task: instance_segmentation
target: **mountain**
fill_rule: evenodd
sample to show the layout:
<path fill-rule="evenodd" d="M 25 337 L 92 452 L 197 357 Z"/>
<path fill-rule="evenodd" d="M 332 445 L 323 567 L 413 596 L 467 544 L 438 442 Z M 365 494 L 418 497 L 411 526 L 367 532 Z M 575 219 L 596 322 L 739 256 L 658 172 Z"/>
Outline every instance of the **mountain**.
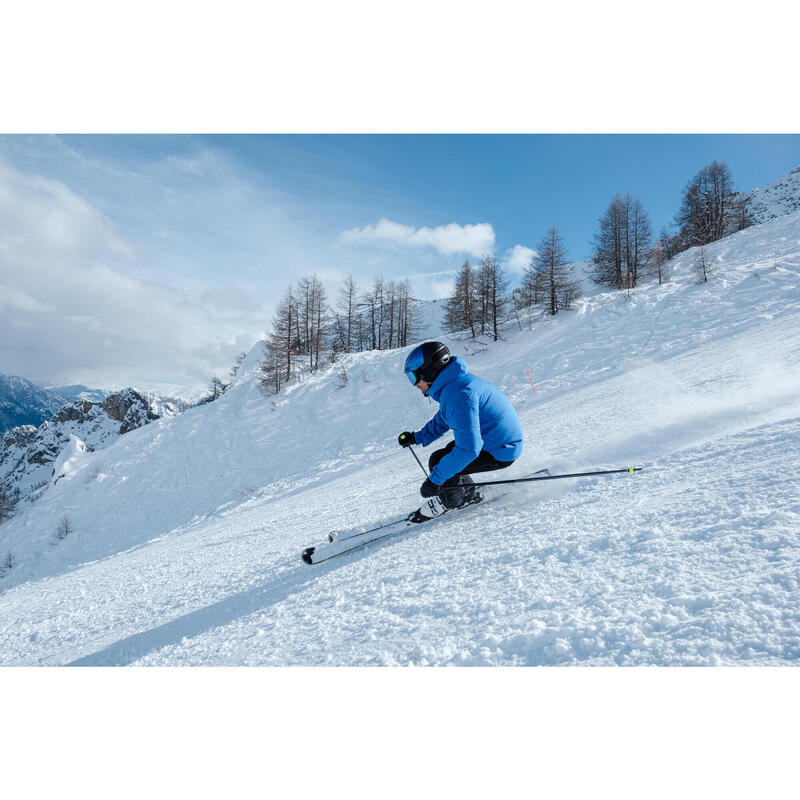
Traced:
<path fill-rule="evenodd" d="M 0 558 L 14 564 L 0 581 L 0 663 L 22 665 L 786 665 L 800 663 L 799 583 L 800 522 L 800 214 L 789 214 L 705 246 L 711 279 L 698 284 L 694 248 L 672 260 L 670 282 L 643 284 L 629 293 L 599 291 L 576 302 L 573 311 L 534 320 L 531 330 L 508 326 L 502 341 L 474 343 L 442 337 L 473 371 L 503 389 L 519 413 L 525 437 L 525 453 L 501 478 L 520 477 L 546 465 L 554 474 L 639 465 L 636 475 L 547 481 L 486 492 L 494 502 L 466 509 L 315 568 L 300 562 L 302 548 L 323 541 L 329 531 L 399 518 L 418 506 L 422 471 L 410 452 L 397 447 L 397 433 L 420 428 L 438 407 L 409 386 L 401 371 L 408 349 L 344 355 L 336 365 L 291 383 L 277 396 L 264 395 L 257 382 L 261 345 L 252 348 L 231 388 L 215 402 L 134 429 L 94 453 L 72 446 L 40 499 L 0 526 Z M 448 436 L 429 449 L 415 448 L 423 463 Z"/>
<path fill-rule="evenodd" d="M 0 443 L 0 483 L 12 491 L 18 491 L 23 499 L 35 499 L 40 490 L 46 488 L 53 477 L 54 465 L 65 447 L 76 440 L 81 444 L 81 452 L 91 452 L 105 448 L 121 436 L 158 418 L 145 398 L 131 388 L 109 395 L 101 404 L 83 400 L 66 404 L 52 417 L 37 428 L 30 425 L 15 427 L 5 432 Z"/>
<path fill-rule="evenodd" d="M 156 417 L 169 417 L 183 412 L 195 404 L 189 400 L 178 397 L 142 390 L 134 387 L 134 389 L 140 396 L 146 400 L 150 409 Z"/>
<path fill-rule="evenodd" d="M 0 375 L 0 432 L 21 425 L 39 425 L 68 401 L 65 397 L 54 391 L 48 390 L 22 377 L 14 376 Z"/>
<path fill-rule="evenodd" d="M 209 394 L 209 385 L 206 383 L 185 385 L 163 383 L 137 384 L 133 387 L 141 394 L 155 401 L 173 404 L 177 409 L 184 409 L 197 404 Z"/>
<path fill-rule="evenodd" d="M 792 214 L 800 211 L 800 165 L 785 175 L 759 188 L 753 190 L 747 194 L 750 200 L 750 210 L 756 223 L 763 223 L 787 214 Z"/>
<path fill-rule="evenodd" d="M 48 390 L 53 392 L 64 398 L 68 402 L 74 402 L 83 400 L 96 403 L 102 403 L 112 392 L 100 389 L 95 389 L 75 384 L 77 385 L 57 386 L 46 387 Z"/>
<path fill-rule="evenodd" d="M 143 388 L 137 385 L 129 387 L 148 400 L 153 411 L 159 416 L 167 416 L 176 414 L 195 404 L 209 392 L 206 384 L 191 385 L 187 386 L 174 384 L 155 384 Z M 83 385 L 71 385 L 46 388 L 71 402 L 84 400 L 95 403 L 101 403 L 114 392 L 107 390 L 87 387 Z"/>

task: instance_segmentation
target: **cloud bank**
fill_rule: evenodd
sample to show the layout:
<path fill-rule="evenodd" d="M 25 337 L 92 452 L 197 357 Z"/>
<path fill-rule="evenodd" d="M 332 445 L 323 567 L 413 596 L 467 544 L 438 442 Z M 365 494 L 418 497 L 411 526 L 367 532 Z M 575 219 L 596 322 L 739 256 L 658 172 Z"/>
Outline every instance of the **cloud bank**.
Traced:
<path fill-rule="evenodd" d="M 104 215 L 61 182 L 23 173 L 0 163 L 0 372 L 22 375 L 41 382 L 79 382 L 107 387 L 161 381 L 197 382 L 216 372 L 227 372 L 237 351 L 251 348 L 264 326 L 266 314 L 259 304 L 233 285 L 194 294 L 158 281 L 135 276 L 139 248 L 121 235 Z"/>
<path fill-rule="evenodd" d="M 452 255 L 461 253 L 479 257 L 493 250 L 495 243 L 495 233 L 491 224 L 483 223 L 462 225 L 452 223 L 434 228 L 424 227 L 416 228 L 381 218 L 377 223 L 345 231 L 339 237 L 340 242 L 346 244 L 363 244 L 392 243 L 409 247 L 431 247 L 444 255 Z"/>

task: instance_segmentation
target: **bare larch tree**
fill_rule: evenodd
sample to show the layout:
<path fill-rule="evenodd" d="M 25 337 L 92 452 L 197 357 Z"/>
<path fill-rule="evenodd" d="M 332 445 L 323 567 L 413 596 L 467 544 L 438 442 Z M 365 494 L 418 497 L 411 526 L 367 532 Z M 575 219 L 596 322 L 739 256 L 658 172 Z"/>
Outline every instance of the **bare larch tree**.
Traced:
<path fill-rule="evenodd" d="M 631 289 L 637 285 L 650 261 L 652 244 L 651 226 L 647 213 L 638 197 L 632 198 L 630 194 L 616 194 L 599 221 L 599 230 L 594 239 L 594 253 L 593 257 L 595 282 L 618 289 Z"/>
<path fill-rule="evenodd" d="M 537 275 L 536 279 L 543 288 L 543 298 L 547 311 L 552 315 L 556 315 L 561 308 L 569 308 L 572 301 L 580 295 L 579 285 L 572 275 L 572 268 L 566 263 L 566 249 L 555 225 L 549 228 L 539 244 L 534 262 Z"/>
<path fill-rule="evenodd" d="M 454 333 L 465 330 L 469 330 L 471 337 L 476 338 L 476 320 L 475 313 L 476 299 L 475 295 L 476 287 L 476 281 L 473 269 L 467 259 L 461 267 L 457 275 L 453 292 L 445 303 L 445 311 L 444 324 L 447 330 Z"/>
<path fill-rule="evenodd" d="M 749 212 L 747 198 L 736 193 L 730 170 L 726 164 L 715 160 L 709 165 L 704 166 L 689 182 L 685 188 L 680 208 L 675 220 L 679 230 L 678 236 L 680 250 L 707 244 L 749 226 L 752 222 Z"/>

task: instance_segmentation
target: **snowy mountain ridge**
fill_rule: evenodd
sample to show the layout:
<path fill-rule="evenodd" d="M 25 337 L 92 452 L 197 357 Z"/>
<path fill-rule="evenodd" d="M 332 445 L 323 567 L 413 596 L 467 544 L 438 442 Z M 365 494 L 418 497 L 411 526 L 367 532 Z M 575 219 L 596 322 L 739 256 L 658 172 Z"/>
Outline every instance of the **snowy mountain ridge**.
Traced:
<path fill-rule="evenodd" d="M 756 224 L 763 223 L 787 214 L 792 214 L 800 211 L 800 167 L 799 165 L 786 174 L 762 187 L 756 188 L 745 194 L 750 200 L 750 210 Z"/>
<path fill-rule="evenodd" d="M 231 388 L 215 402 L 135 429 L 99 452 L 70 451 L 62 477 L 35 503 L 0 528 L 0 556 L 12 552 L 15 564 L 0 582 L 0 661 L 10 664 L 785 664 L 800 661 L 800 469 L 796 457 L 800 426 L 800 213 L 745 230 L 704 248 L 712 267 L 709 283 L 699 284 L 693 270 L 696 250 L 675 258 L 670 283 L 584 297 L 570 313 L 535 320 L 531 331 L 508 328 L 503 342 L 444 339 L 471 369 L 503 390 L 517 409 L 525 435 L 525 452 L 504 477 L 518 477 L 546 465 L 556 471 L 643 466 L 635 476 L 557 481 L 516 488 L 485 507 L 480 505 L 319 567 L 305 567 L 298 554 L 333 529 L 365 526 L 404 515 L 419 504 L 420 466 L 395 443 L 400 430 L 419 428 L 437 409 L 408 384 L 402 373 L 405 350 L 348 354 L 328 369 L 293 382 L 278 396 L 265 397 L 256 382 L 261 344 L 251 350 Z M 56 527 L 68 516 L 70 535 L 56 540 Z M 447 438 L 419 453 L 423 461 Z"/>

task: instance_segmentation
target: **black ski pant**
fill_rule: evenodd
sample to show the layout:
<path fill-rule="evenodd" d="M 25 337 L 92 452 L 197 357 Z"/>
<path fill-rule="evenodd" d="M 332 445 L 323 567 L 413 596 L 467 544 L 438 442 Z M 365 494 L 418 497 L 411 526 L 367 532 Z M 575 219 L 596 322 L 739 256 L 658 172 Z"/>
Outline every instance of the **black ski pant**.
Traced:
<path fill-rule="evenodd" d="M 508 468 L 514 461 L 499 461 L 487 451 L 481 450 L 477 457 L 458 473 L 450 478 L 442 484 L 442 491 L 438 494 L 446 508 L 455 508 L 472 498 L 475 490 L 469 486 L 474 482 L 467 475 Z M 429 474 L 441 460 L 455 448 L 455 441 L 451 441 L 447 446 L 436 451 L 429 457 Z"/>

